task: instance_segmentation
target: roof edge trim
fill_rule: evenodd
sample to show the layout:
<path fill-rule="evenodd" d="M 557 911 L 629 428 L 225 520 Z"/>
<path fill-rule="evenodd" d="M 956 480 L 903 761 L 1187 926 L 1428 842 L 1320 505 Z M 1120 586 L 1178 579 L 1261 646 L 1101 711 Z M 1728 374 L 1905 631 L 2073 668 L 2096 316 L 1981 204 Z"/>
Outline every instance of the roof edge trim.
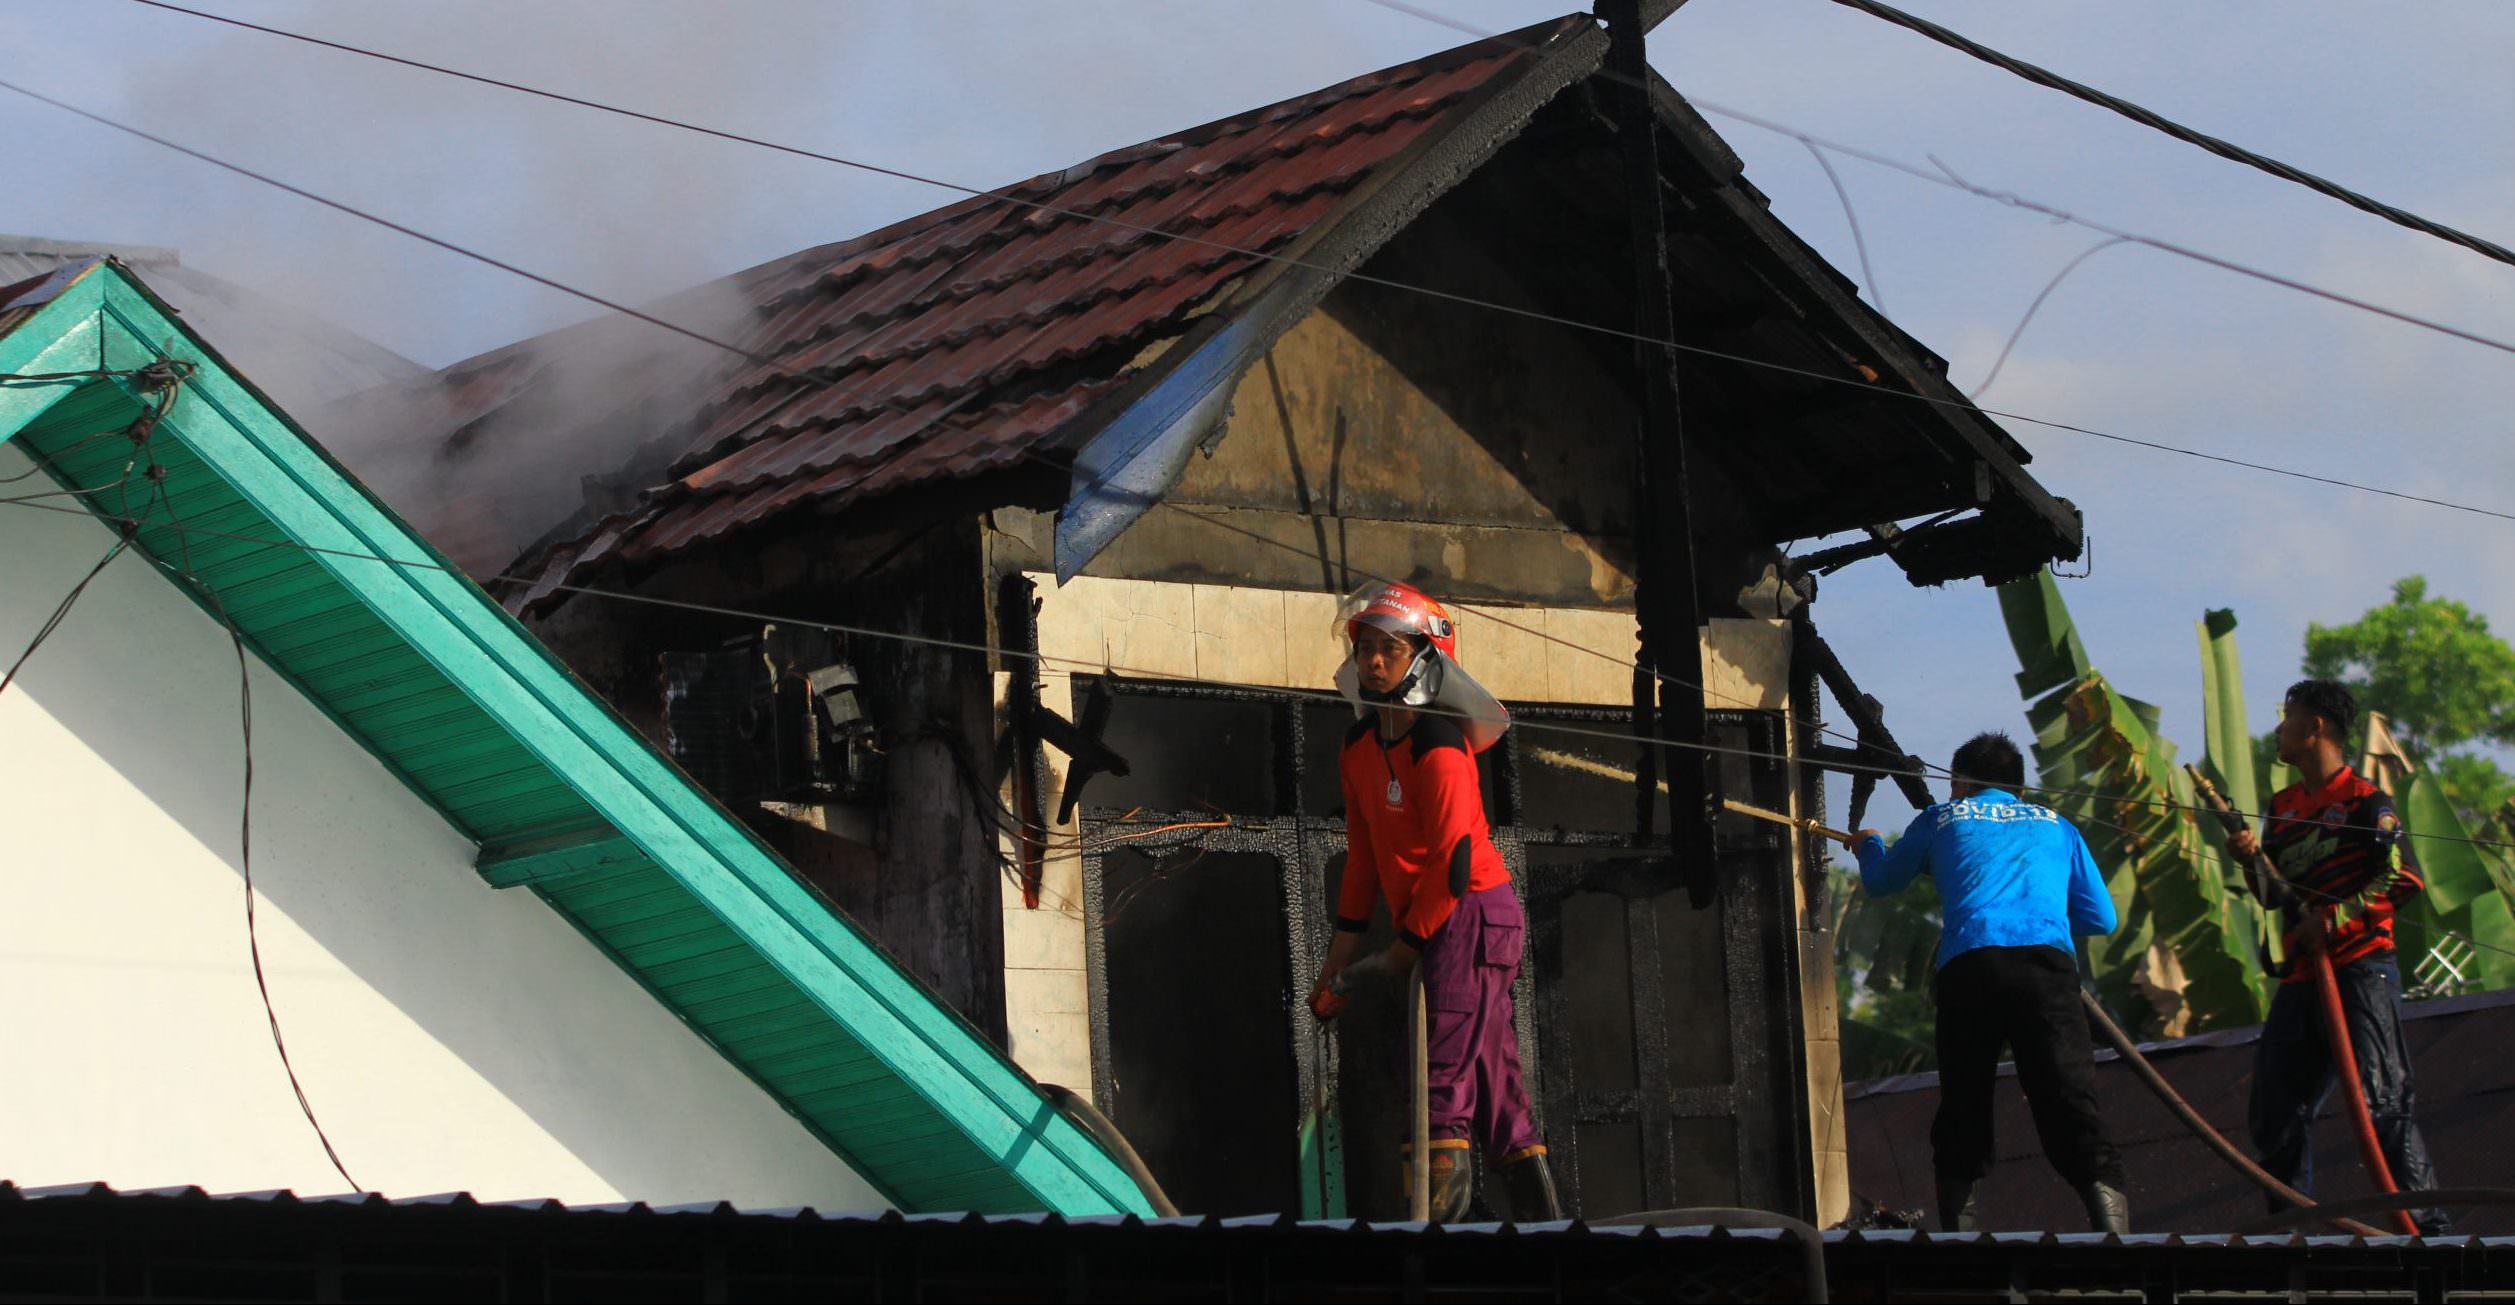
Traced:
<path fill-rule="evenodd" d="M 1135 382 L 1076 418 L 1077 428 L 1100 427 L 1076 455 L 1072 491 L 1057 516 L 1053 552 L 1059 584 L 1076 576 L 1172 486 L 1191 452 L 1223 415 L 1231 386 L 1294 324 L 1420 214 L 1515 139 L 1539 110 L 1603 63 L 1608 42 L 1605 30 L 1586 14 L 1550 20 L 1559 29 L 1530 60 L 1382 170 L 1271 262 L 1213 316 L 1222 320 L 1201 334 L 1192 332 Z"/>
<path fill-rule="evenodd" d="M 1149 1204 L 1107 1151 L 1065 1118 L 1024 1076 L 810 891 L 749 830 L 666 761 L 516 621 L 369 493 L 289 417 L 233 371 L 126 268 L 108 263 L 0 336 L 0 366 L 60 354 L 110 314 L 155 350 L 193 362 L 197 370 L 162 431 L 179 441 L 348 594 L 430 661 L 484 713 L 552 770 L 797 989 L 1045 1209 L 1061 1213 L 1149 1213 Z M 0 441 L 13 439 L 26 423 L 0 424 Z"/>

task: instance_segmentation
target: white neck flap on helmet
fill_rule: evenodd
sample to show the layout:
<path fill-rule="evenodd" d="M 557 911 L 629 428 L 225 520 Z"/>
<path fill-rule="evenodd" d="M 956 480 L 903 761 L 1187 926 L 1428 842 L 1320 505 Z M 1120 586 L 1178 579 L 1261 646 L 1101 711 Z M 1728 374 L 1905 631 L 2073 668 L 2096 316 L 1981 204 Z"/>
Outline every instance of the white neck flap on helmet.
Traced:
<path fill-rule="evenodd" d="M 1384 702 L 1372 702 L 1360 685 L 1359 671 L 1349 654 L 1336 673 L 1335 684 L 1360 718 L 1382 705 L 1434 712 L 1457 719 L 1471 752 L 1483 752 L 1500 739 L 1511 723 L 1507 709 L 1460 665 L 1426 643 L 1397 692 Z"/>

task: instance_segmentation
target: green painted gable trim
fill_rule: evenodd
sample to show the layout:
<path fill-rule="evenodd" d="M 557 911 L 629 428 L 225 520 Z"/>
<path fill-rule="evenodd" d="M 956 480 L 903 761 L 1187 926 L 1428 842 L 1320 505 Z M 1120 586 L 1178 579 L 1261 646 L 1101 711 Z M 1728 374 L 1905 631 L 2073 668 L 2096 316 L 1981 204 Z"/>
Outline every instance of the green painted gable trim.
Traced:
<path fill-rule="evenodd" d="M 149 447 L 166 474 L 160 495 L 133 488 L 128 512 L 149 514 L 134 543 L 201 603 L 214 596 L 259 655 L 485 851 L 480 870 L 488 882 L 527 886 L 904 1209 L 1150 1214 L 1147 1202 L 1116 1163 L 976 1032 L 929 994 L 565 669 L 538 641 L 374 498 L 117 263 L 92 266 L 34 310 L 1 310 L 0 375 L 138 367 L 164 357 L 195 367 Z M 143 411 L 142 396 L 124 379 L 0 384 L 0 439 L 25 447 L 65 489 L 114 485 L 132 454 L 118 433 Z M 108 520 L 125 512 L 119 491 L 74 499 Z"/>

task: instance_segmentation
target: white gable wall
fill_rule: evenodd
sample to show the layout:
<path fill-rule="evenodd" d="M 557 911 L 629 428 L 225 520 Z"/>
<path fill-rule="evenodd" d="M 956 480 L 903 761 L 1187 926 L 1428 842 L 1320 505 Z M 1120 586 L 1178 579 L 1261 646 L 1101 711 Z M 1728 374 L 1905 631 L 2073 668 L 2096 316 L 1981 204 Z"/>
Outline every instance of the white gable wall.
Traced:
<path fill-rule="evenodd" d="M 885 1204 L 861 1178 L 527 890 L 491 890 L 472 870 L 474 847 L 311 704 L 257 660 L 253 669 L 253 858 L 264 969 L 297 1073 L 334 1146 L 361 1186 L 396 1196 L 466 1189 L 485 1199 L 698 1201 L 868 1210 Z M 0 1045 L 13 1062 L 0 1078 L 0 1177 L 28 1185 L 98 1180 L 125 1187 L 195 1184 L 214 1190 L 344 1190 L 293 1098 L 249 966 L 238 851 L 242 750 L 235 660 L 225 633 L 138 553 L 125 553 L 97 579 L 0 702 Z M 113 539 L 92 519 L 0 504 L 0 669 Z M 26 467 L 22 454 L 0 448 L 0 476 Z"/>

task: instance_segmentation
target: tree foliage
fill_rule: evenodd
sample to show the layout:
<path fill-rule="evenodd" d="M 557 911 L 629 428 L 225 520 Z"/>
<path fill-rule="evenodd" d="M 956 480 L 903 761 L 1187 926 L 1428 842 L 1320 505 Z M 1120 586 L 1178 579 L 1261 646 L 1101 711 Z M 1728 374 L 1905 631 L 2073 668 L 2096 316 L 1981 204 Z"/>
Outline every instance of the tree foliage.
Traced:
<path fill-rule="evenodd" d="M 2413 575 L 2394 582 L 2391 602 L 2371 609 L 2354 622 L 2338 626 L 2308 625 L 2303 668 L 2307 676 L 2340 680 L 2355 693 L 2363 710 L 2381 711 L 2392 721 L 2395 734 L 2418 761 L 2475 742 L 2515 744 L 2515 647 L 2489 629 L 2488 620 L 2458 601 L 2429 595 L 2426 578 Z"/>

